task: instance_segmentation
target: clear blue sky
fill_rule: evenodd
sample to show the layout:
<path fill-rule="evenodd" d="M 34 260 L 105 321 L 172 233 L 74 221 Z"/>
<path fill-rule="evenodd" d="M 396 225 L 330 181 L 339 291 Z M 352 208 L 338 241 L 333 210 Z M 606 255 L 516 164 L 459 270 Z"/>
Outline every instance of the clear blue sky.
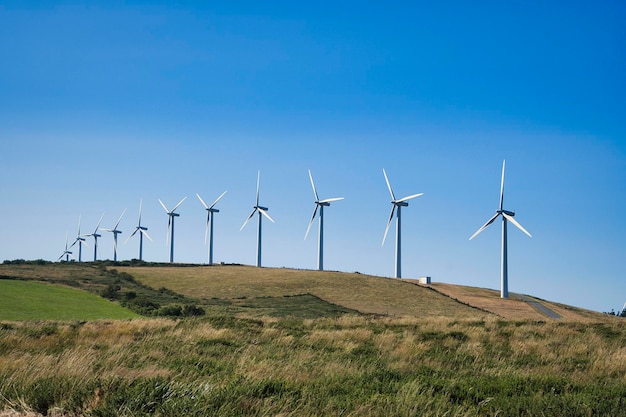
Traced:
<path fill-rule="evenodd" d="M 143 221 L 154 241 L 144 243 L 145 260 L 167 261 L 167 218 L 157 199 L 171 206 L 187 195 L 176 224 L 176 261 L 207 262 L 204 241 L 205 210 L 195 196 L 196 191 L 209 203 L 226 190 L 215 225 L 215 261 L 255 264 L 256 224 L 238 231 L 254 204 L 257 171 L 261 169 L 261 200 L 277 223 L 264 223 L 264 266 L 315 269 L 317 229 L 303 239 L 314 203 L 306 169 L 312 170 L 321 198 L 345 196 L 326 210 L 326 269 L 393 276 L 394 235 L 380 247 L 391 205 L 381 169 L 386 168 L 397 196 L 424 192 L 403 211 L 403 276 L 499 289 L 500 231 L 498 223 L 471 241 L 467 240 L 497 209 L 502 159 L 507 161 L 505 206 L 533 236 L 532 240 L 512 227 L 509 234 L 509 290 L 600 311 L 620 308 L 626 300 L 626 218 L 622 212 L 626 202 L 626 6 L 620 1 L 526 2 L 115 2 L 1 2 L 0 13 L 0 259 L 57 259 L 64 249 L 66 231 L 74 238 L 80 214 L 83 232 L 91 232 L 104 211 L 103 227 L 111 227 L 125 208 L 129 209 L 120 226 L 122 243 L 135 226 L 140 197 L 144 200 Z M 101 232 L 99 259 L 112 258 L 112 234 Z M 137 257 L 137 240 L 119 246 L 120 259 Z M 84 257 L 90 259 L 94 243 L 90 239 Z"/>

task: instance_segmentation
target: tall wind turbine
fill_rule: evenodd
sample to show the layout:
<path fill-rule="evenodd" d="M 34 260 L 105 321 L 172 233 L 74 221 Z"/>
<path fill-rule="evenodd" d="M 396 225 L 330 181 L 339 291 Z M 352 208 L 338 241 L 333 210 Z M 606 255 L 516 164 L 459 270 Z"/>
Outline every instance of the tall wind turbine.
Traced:
<path fill-rule="evenodd" d="M 82 247 L 83 245 L 88 246 L 82 234 L 81 236 L 80 229 L 81 217 L 79 214 L 78 225 L 78 229 L 77 236 L 74 241 L 70 247 L 71 249 L 77 242 L 78 244 L 79 253 L 78 256 L 78 263 L 82 262 Z"/>
<path fill-rule="evenodd" d="M 382 243 L 384 245 L 388 231 L 394 216 L 394 212 L 396 215 L 396 236 L 395 259 L 395 278 L 401 278 L 401 208 L 408 206 L 408 200 L 421 196 L 424 193 L 420 193 L 407 196 L 400 199 L 396 199 L 389 181 L 385 170 L 383 168 L 383 172 L 391 197 L 392 210 L 386 227 Z"/>
<path fill-rule="evenodd" d="M 121 220 L 124 215 L 126 211 L 126 209 L 124 209 L 120 217 L 115 225 L 112 229 L 103 228 L 102 230 L 108 231 L 113 233 L 114 241 L 114 261 L 117 261 L 117 235 L 121 233 L 122 233 L 122 231 L 117 229 Z"/>
<path fill-rule="evenodd" d="M 261 251 L 262 237 L 262 215 L 264 216 L 272 222 L 274 221 L 267 212 L 268 208 L 259 205 L 259 198 L 260 176 L 260 172 L 259 170 L 257 181 L 256 204 L 253 208 L 252 212 L 240 228 L 240 232 L 244 228 L 256 213 L 258 213 L 258 220 L 257 243 L 257 267 L 261 267 L 261 257 L 262 249 Z"/>
<path fill-rule="evenodd" d="M 171 239 L 170 244 L 170 258 L 169 262 L 171 263 L 173 262 L 174 248 L 174 219 L 180 215 L 174 211 L 185 201 L 187 197 L 185 197 L 171 210 L 169 210 L 160 199 L 158 200 L 166 212 L 169 218 L 168 225 L 168 237 Z"/>
<path fill-rule="evenodd" d="M 73 252 L 68 250 L 68 234 L 66 231 L 66 236 L 65 249 L 64 251 L 57 260 L 59 261 L 62 260 L 65 255 L 66 261 L 66 262 L 70 262 L 69 261 L 70 256 L 73 260 L 74 258 L 72 255 Z"/>
<path fill-rule="evenodd" d="M 342 200 L 345 199 L 342 197 L 325 199 L 320 201 L 312 176 L 310 169 L 308 172 L 312 188 L 314 193 L 315 199 L 315 206 L 314 211 L 308 226 L 304 239 L 306 239 L 309 233 L 311 227 L 319 209 L 319 222 L 318 245 L 318 269 L 323 271 L 323 249 L 324 221 L 324 207 L 329 206 L 331 202 Z"/>
<path fill-rule="evenodd" d="M 208 260 L 208 264 L 211 265 L 213 264 L 213 214 L 219 212 L 219 210 L 214 208 L 217 203 L 226 193 L 225 191 L 209 206 L 207 205 L 198 193 L 196 193 L 197 197 L 205 208 L 207 212 L 207 216 L 205 234 L 205 245 L 207 242 L 207 237 L 209 237 Z"/>
<path fill-rule="evenodd" d="M 493 216 L 479 229 L 468 239 L 471 240 L 484 230 L 500 216 L 502 216 L 502 237 L 501 260 L 501 298 L 508 298 L 508 272 L 507 249 L 507 222 L 509 221 L 524 233 L 530 237 L 532 237 L 530 233 L 523 228 L 514 218 L 515 214 L 514 212 L 503 209 L 504 180 L 505 168 L 505 161 L 503 161 L 501 183 L 499 208 L 496 210 L 496 214 Z"/>
<path fill-rule="evenodd" d="M 127 239 L 125 243 L 132 238 L 139 231 L 139 259 L 141 262 L 142 258 L 143 236 L 145 235 L 148 239 L 152 241 L 150 237 L 147 232 L 148 228 L 141 225 L 142 200 L 141 198 L 140 200 L 139 213 L 139 217 L 138 224 L 133 232 Z"/>
<path fill-rule="evenodd" d="M 103 213 L 93 233 L 85 235 L 85 237 L 90 236 L 94 237 L 94 263 L 97 259 L 97 255 L 98 237 L 101 237 L 101 235 L 97 233 L 102 220 L 104 215 L 104 213 Z"/>

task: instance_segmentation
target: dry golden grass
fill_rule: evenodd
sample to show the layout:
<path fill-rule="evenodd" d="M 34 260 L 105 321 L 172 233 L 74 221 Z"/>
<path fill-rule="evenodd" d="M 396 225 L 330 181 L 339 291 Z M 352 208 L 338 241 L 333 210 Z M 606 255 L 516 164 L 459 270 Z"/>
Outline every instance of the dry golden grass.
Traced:
<path fill-rule="evenodd" d="M 433 316 L 482 318 L 485 313 L 458 303 L 451 299 L 426 288 L 401 280 L 376 277 L 361 274 L 274 268 L 259 268 L 247 266 L 208 266 L 200 267 L 117 267 L 119 271 L 129 273 L 140 281 L 155 288 L 164 287 L 188 296 L 202 298 L 236 299 L 262 297 L 277 297 L 310 293 L 328 302 L 366 313 L 400 316 Z"/>
<path fill-rule="evenodd" d="M 431 285 L 435 290 L 452 298 L 481 309 L 490 312 L 508 320 L 552 320 L 545 314 L 539 311 L 529 303 L 511 294 L 508 299 L 501 299 L 499 291 L 495 290 L 442 283 L 433 283 Z M 562 319 L 569 321 L 579 321 L 583 322 L 608 320 L 610 318 L 603 314 L 572 307 L 566 307 L 562 305 L 543 300 L 535 299 L 532 300 L 539 303 L 561 316 Z"/>

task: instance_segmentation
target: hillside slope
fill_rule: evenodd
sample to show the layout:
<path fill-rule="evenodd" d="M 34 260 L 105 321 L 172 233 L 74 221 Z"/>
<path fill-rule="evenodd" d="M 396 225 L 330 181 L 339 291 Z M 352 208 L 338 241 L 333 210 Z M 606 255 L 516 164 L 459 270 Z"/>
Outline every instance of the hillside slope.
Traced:
<path fill-rule="evenodd" d="M 263 297 L 289 296 L 308 293 L 329 302 L 365 313 L 392 315 L 398 316 L 470 318 L 478 318 L 492 315 L 513 320 L 544 320 L 550 318 L 529 303 L 513 297 L 508 300 L 501 300 L 497 291 L 439 283 L 428 286 L 418 285 L 415 281 L 384 278 L 354 273 L 287 269 L 283 268 L 259 268 L 247 266 L 217 265 L 190 267 L 120 267 L 119 270 L 131 274 L 138 280 L 155 288 L 164 287 L 185 295 L 200 298 L 214 298 L 235 300 Z M 567 320 L 582 321 L 590 319 L 603 320 L 603 314 L 562 306 L 540 300 L 546 306 Z"/>

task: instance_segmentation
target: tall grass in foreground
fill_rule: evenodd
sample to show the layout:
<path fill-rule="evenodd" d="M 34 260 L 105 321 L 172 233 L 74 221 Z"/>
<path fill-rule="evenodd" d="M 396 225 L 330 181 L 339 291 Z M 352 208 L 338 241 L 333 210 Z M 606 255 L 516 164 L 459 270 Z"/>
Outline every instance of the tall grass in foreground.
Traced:
<path fill-rule="evenodd" d="M 175 321 L 165 319 L 76 323 L 0 323 L 0 409 L 31 410 L 44 414 L 55 408 L 57 414 L 102 416 L 193 415 L 242 415 L 447 416 L 536 415 L 557 416 L 620 415 L 626 408 L 626 333 L 620 322 L 597 324 L 558 322 L 511 322 L 496 320 L 468 320 L 400 318 L 379 318 L 345 315 L 338 318 L 308 319 L 273 318 L 253 319 L 217 316 Z"/>

